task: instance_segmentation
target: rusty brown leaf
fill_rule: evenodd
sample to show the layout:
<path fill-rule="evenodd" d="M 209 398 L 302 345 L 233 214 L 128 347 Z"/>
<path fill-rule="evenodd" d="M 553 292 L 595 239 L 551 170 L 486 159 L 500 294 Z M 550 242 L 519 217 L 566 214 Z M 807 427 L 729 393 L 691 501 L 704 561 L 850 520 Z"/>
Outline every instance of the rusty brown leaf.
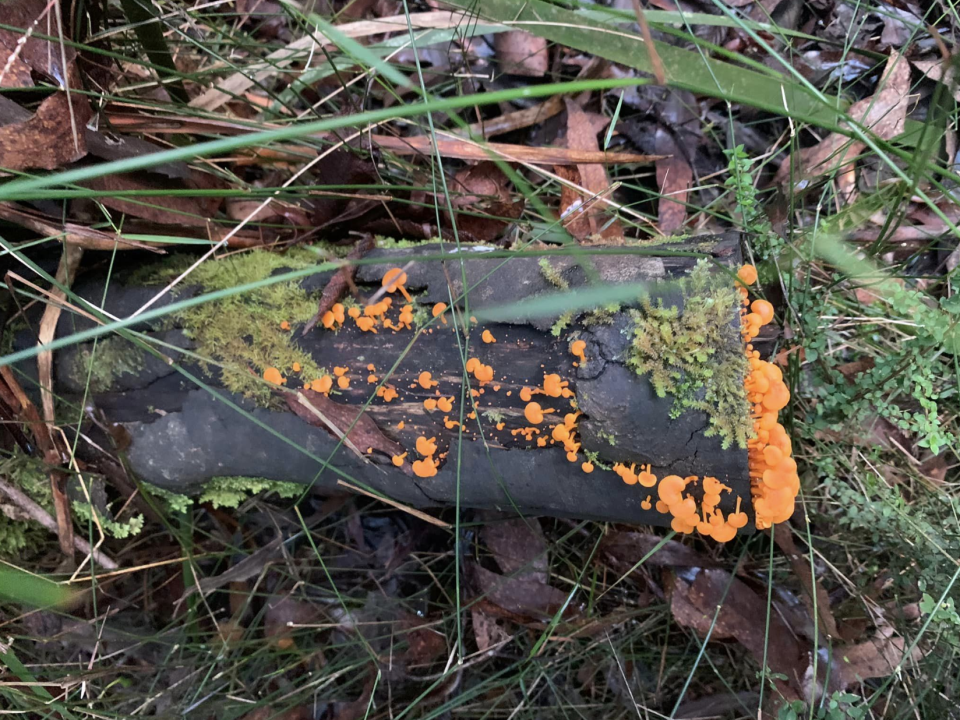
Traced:
<path fill-rule="evenodd" d="M 890 676 L 906 659 L 906 641 L 900 636 L 881 637 L 856 645 L 837 649 L 834 654 L 835 663 L 839 664 L 840 682 L 844 688 L 868 679 Z M 919 648 L 914 648 L 911 656 L 912 660 L 919 660 L 923 655 Z"/>
<path fill-rule="evenodd" d="M 808 653 L 788 626 L 775 614 L 770 614 L 769 634 L 765 633 L 765 619 L 768 615 L 766 601 L 745 584 L 722 569 L 701 569 L 697 568 L 677 575 L 674 580 L 671 598 L 671 607 L 677 621 L 704 636 L 716 619 L 711 638 L 734 638 L 749 651 L 758 662 L 763 662 L 765 652 L 767 665 L 772 671 L 787 676 L 789 685 L 779 680 L 774 681 L 787 699 L 797 699 L 802 691 L 804 675 L 808 665 Z"/>
<path fill-rule="evenodd" d="M 30 69 L 57 81 L 62 88 L 67 73 L 63 63 L 64 55 L 68 68 L 75 58 L 76 52 L 73 47 L 53 43 L 38 36 L 56 37 L 58 33 L 55 14 L 61 6 L 42 0 L 14 0 L 0 4 L 0 24 L 21 30 L 0 29 L 0 70 L 9 64 L 11 65 L 0 79 L 0 87 L 31 87 L 35 84 L 30 76 Z M 77 88 L 77 84 L 71 82 L 70 87 Z"/>
<path fill-rule="evenodd" d="M 404 453 L 401 446 L 385 437 L 371 416 L 363 411 L 358 412 L 357 407 L 339 403 L 320 393 L 304 388 L 300 393 L 304 398 L 337 428 L 340 433 L 345 433 L 348 440 L 362 451 L 371 448 L 389 458 Z M 289 408 L 303 420 L 312 425 L 329 430 L 320 418 L 293 395 L 284 394 Z M 352 424 L 352 429 L 346 433 Z"/>
<path fill-rule="evenodd" d="M 790 526 L 785 523 L 779 523 L 774 526 L 774 539 L 779 548 L 783 551 L 790 563 L 793 571 L 804 591 L 803 600 L 808 612 L 812 616 L 816 615 L 819 619 L 821 630 L 832 640 L 837 640 L 840 636 L 835 618 L 831 608 L 829 596 L 817 577 L 812 576 L 811 567 L 807 558 L 798 552 Z M 812 611 L 816 608 L 816 614 Z"/>
<path fill-rule="evenodd" d="M 656 161 L 656 177 L 660 192 L 658 207 L 659 231 L 665 235 L 673 234 L 682 228 L 687 216 L 686 204 L 689 190 L 693 180 L 693 172 L 683 153 L 676 143 L 672 134 L 662 128 L 657 128 L 655 140 L 656 154 L 669 156 Z"/>
<path fill-rule="evenodd" d="M 86 155 L 86 143 L 84 135 L 84 127 L 90 116 L 90 109 L 86 98 L 75 93 L 71 93 L 69 105 L 66 93 L 58 92 L 46 98 L 40 105 L 35 114 L 25 120 L 0 126 L 0 167 L 13 170 L 34 169 L 52 170 L 80 159 Z"/>
<path fill-rule="evenodd" d="M 613 215 L 604 201 L 597 196 L 606 195 L 609 189 L 609 181 L 604 165 L 597 163 L 576 163 L 576 180 L 570 168 L 558 168 L 558 175 L 582 188 L 583 192 L 570 187 L 565 184 L 561 193 L 561 212 L 566 229 L 581 243 L 591 238 L 608 240 L 623 237 L 623 231 L 618 220 Z M 599 150 L 597 135 L 601 128 L 597 122 L 586 113 L 574 102 L 567 98 L 567 128 L 566 141 L 568 150 L 593 152 Z"/>
<path fill-rule="evenodd" d="M 547 73 L 549 62 L 547 39 L 524 31 L 512 31 L 497 34 L 494 41 L 496 56 L 502 72 L 510 74 L 528 77 L 542 77 Z"/>
<path fill-rule="evenodd" d="M 902 133 L 905 125 L 910 85 L 910 64 L 896 51 L 892 49 L 876 94 L 853 104 L 848 111 L 848 115 L 881 139 L 888 140 Z M 865 147 L 864 143 L 849 138 L 839 133 L 832 133 L 815 145 L 801 150 L 798 154 L 787 158 L 781 163 L 775 178 L 778 183 L 790 182 L 791 177 L 795 183 L 835 171 L 842 172 L 852 170 L 856 158 Z"/>

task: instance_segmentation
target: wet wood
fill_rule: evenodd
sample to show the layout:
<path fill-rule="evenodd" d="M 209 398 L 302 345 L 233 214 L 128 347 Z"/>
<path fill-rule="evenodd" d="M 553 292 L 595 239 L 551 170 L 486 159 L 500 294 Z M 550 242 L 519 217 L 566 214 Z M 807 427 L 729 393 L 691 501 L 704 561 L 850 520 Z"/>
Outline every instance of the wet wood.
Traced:
<path fill-rule="evenodd" d="M 335 434 L 303 412 L 293 413 L 283 401 L 274 409 L 258 408 L 218 386 L 216 376 L 204 376 L 212 391 L 200 388 L 174 366 L 150 359 L 136 377 L 125 377 L 123 386 L 94 394 L 92 400 L 112 422 L 122 423 L 132 439 L 126 455 L 132 470 L 142 478 L 172 490 L 189 492 L 213 476 L 245 475 L 310 484 L 321 491 L 335 492 L 340 481 L 419 507 L 455 505 L 634 523 L 667 524 L 668 517 L 640 506 L 651 491 L 623 483 L 614 473 L 598 468 L 588 475 L 582 471 L 583 454 L 572 464 L 561 446 L 540 447 L 511 431 L 527 426 L 521 389 L 541 386 L 546 373 L 557 373 L 570 383 L 583 414 L 578 427 L 583 449 L 595 452 L 603 462 L 650 463 L 656 475 L 713 475 L 734 489 L 733 497 L 725 496 L 720 509 L 732 510 L 737 495 L 749 500 L 746 451 L 721 448 L 720 440 L 703 435 L 709 424 L 704 414 L 692 411 L 671 419 L 672 398 L 658 398 L 647 380 L 624 365 L 631 336 L 630 319 L 621 311 L 610 325 L 572 326 L 586 342 L 586 362 L 575 366 L 566 331 L 558 339 L 549 332 L 556 318 L 474 325 L 466 336 L 440 324 L 416 336 L 412 331 L 364 333 L 351 322 L 335 333 L 319 328 L 302 337 L 295 326 L 290 336 L 324 368 L 349 367 L 350 387 L 331 399 L 347 408 L 323 413 L 344 425 L 349 417 L 376 424 L 382 437 L 368 449 L 354 427 Z M 408 287 L 426 307 L 461 296 L 465 277 L 471 311 L 556 291 L 541 272 L 537 257 L 487 258 L 488 248 L 474 248 L 465 262 L 420 259 L 442 250 L 437 244 L 401 250 L 376 250 L 367 257 L 383 262 L 359 266 L 355 279 L 362 292 L 374 293 L 388 267 L 405 267 Z M 734 233 L 669 246 L 661 255 L 594 255 L 594 268 L 604 283 L 668 280 L 687 273 L 697 258 L 671 254 L 696 248 L 733 267 L 740 263 L 739 238 Z M 436 437 L 441 464 L 436 476 L 422 479 L 410 473 L 417 437 Z M 122 316 L 154 288 L 111 289 L 107 310 Z M 551 257 L 551 266 L 572 288 L 587 284 L 587 275 L 574 257 Z M 465 383 L 464 360 L 472 356 L 495 369 L 494 380 L 481 388 L 472 377 Z M 539 430 L 545 434 L 571 410 L 568 399 L 537 398 L 551 413 Z M 182 347 L 190 344 L 180 331 L 169 328 L 153 331 L 159 339 Z M 452 411 L 426 410 L 424 400 L 452 397 Z M 329 273 L 309 278 L 304 286 L 319 295 L 331 277 Z M 377 384 L 384 379 L 399 395 L 390 403 L 376 396 Z M 384 447 L 407 451 L 405 467 L 395 467 Z M 440 384 L 427 390 L 417 380 L 425 370 Z M 173 358 L 191 373 L 204 374 L 186 356 Z M 58 393 L 80 392 L 61 377 Z M 103 285 L 89 284 L 85 292 L 98 299 Z M 348 448 L 337 436 L 345 433 L 360 452 Z M 497 342 L 482 342 L 482 331 L 489 330 Z M 68 363 L 73 351 L 62 352 L 57 364 Z"/>

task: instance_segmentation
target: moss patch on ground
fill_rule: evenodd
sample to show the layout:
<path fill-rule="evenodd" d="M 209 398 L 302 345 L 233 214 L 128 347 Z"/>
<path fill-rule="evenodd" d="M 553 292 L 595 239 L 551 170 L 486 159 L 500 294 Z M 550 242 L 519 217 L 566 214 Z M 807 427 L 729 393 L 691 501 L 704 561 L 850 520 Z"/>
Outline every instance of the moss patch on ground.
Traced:
<path fill-rule="evenodd" d="M 273 391 L 262 379 L 264 369 L 275 366 L 285 376 L 291 374 L 294 363 L 301 365 L 300 375 L 307 383 L 326 374 L 307 353 L 298 348 L 292 340 L 297 325 L 307 322 L 316 313 L 317 303 L 295 280 L 273 284 L 242 295 L 237 295 L 186 309 L 175 314 L 174 318 L 196 345 L 195 352 L 220 368 L 224 387 L 253 400 L 260 406 L 270 406 Z M 294 249 L 282 254 L 259 250 L 251 251 L 204 263 L 190 274 L 190 281 L 209 293 L 263 280 L 276 273 L 315 266 L 319 260 L 316 254 L 302 249 Z M 195 260 L 191 256 L 167 260 L 155 267 L 151 279 L 155 282 L 169 281 Z M 289 322 L 290 329 L 285 330 L 280 325 Z"/>
<path fill-rule="evenodd" d="M 94 343 L 86 344 L 77 348 L 64 371 L 79 385 L 85 385 L 88 377 L 90 382 L 89 386 L 92 392 L 105 392 L 110 390 L 122 375 L 137 375 L 145 366 L 145 351 L 138 346 L 119 336 L 109 336 L 98 341 L 94 352 Z"/>
<path fill-rule="evenodd" d="M 738 316 L 741 297 L 725 275 L 712 273 L 708 262 L 701 259 L 688 277 L 681 281 L 684 298 L 683 310 L 675 306 L 665 306 L 661 298 L 654 302 L 648 297 L 642 298 L 641 309 L 632 311 L 635 324 L 632 351 L 627 363 L 640 375 L 648 375 L 659 397 L 675 396 L 674 417 L 689 409 L 704 411 L 710 419 L 710 427 L 705 434 L 719 436 L 725 449 L 735 444 L 743 449 L 754 431 L 744 385 L 748 365 L 739 336 L 732 327 Z"/>
<path fill-rule="evenodd" d="M 0 474 L 11 484 L 47 510 L 52 511 L 52 494 L 49 481 L 42 462 L 18 452 L 0 459 Z M 0 557 L 9 557 L 17 555 L 29 547 L 35 545 L 42 548 L 47 532 L 4 498 L 0 502 Z"/>

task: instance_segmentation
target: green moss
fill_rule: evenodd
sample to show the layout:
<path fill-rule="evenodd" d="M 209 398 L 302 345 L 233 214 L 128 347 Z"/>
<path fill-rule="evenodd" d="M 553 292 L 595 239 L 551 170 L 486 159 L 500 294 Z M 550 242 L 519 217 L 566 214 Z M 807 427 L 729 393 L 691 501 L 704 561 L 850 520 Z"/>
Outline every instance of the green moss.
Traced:
<path fill-rule="evenodd" d="M 85 385 L 89 374 L 90 388 L 92 392 L 105 392 L 111 389 L 116 381 L 124 374 L 138 375 L 145 365 L 145 354 L 142 348 L 119 336 L 109 336 L 98 341 L 95 350 L 93 342 L 79 347 L 66 367 L 67 374 L 80 386 Z"/>
<path fill-rule="evenodd" d="M 306 293 L 297 281 L 274 284 L 254 291 L 186 309 L 175 316 L 185 332 L 196 344 L 196 353 L 221 367 L 223 387 L 251 399 L 261 406 L 271 405 L 272 389 L 261 379 L 265 368 L 275 367 L 288 376 L 294 363 L 301 365 L 300 376 L 309 381 L 326 374 L 307 353 L 293 343 L 293 330 L 282 330 L 281 325 L 285 320 L 292 327 L 308 321 L 316 312 L 317 302 Z M 202 264 L 189 276 L 192 283 L 200 285 L 205 292 L 213 292 L 266 279 L 275 273 L 315 266 L 318 259 L 315 254 L 303 249 L 295 249 L 282 254 L 265 251 L 253 251 Z M 192 258 L 168 261 L 157 270 L 159 281 L 170 281 Z"/>
<path fill-rule="evenodd" d="M 0 459 L 0 474 L 11 484 L 47 510 L 52 511 L 52 495 L 48 477 L 41 461 L 18 453 Z M 46 533 L 37 523 L 25 517 L 21 511 L 3 498 L 0 502 L 0 557 L 11 557 L 32 546 L 37 546 L 44 542 Z"/>
<path fill-rule="evenodd" d="M 544 257 L 539 259 L 538 263 L 542 276 L 552 285 L 562 290 L 569 290 L 569 284 L 562 276 L 558 270 L 551 264 L 548 258 Z"/>
<path fill-rule="evenodd" d="M 101 513 L 95 514 L 106 535 L 119 539 L 124 539 L 137 535 L 142 531 L 144 523 L 144 515 L 137 515 L 125 521 L 118 521 Z M 71 506 L 75 519 L 84 525 L 93 519 L 94 509 L 89 503 L 74 501 Z"/>
<path fill-rule="evenodd" d="M 214 508 L 236 508 L 251 495 L 266 491 L 274 492 L 282 498 L 293 498 L 303 492 L 304 488 L 296 483 L 280 482 L 258 477 L 215 477 L 208 482 L 198 500 L 199 503 L 210 502 Z"/>
<path fill-rule="evenodd" d="M 502 411 L 494 409 L 489 410 L 482 411 L 482 416 L 490 422 L 494 424 L 504 421 L 504 415 Z"/>
<path fill-rule="evenodd" d="M 170 491 L 160 487 L 145 482 L 142 487 L 148 495 L 162 502 L 169 511 L 176 513 L 186 513 L 193 504 L 193 500 L 188 496 Z"/>
<path fill-rule="evenodd" d="M 431 242 L 439 242 L 439 238 L 435 238 L 430 240 L 415 241 L 409 240 L 399 240 L 389 237 L 376 235 L 375 237 L 376 247 L 383 249 L 400 249 L 418 247 Z"/>
<path fill-rule="evenodd" d="M 732 328 L 740 306 L 739 294 L 725 276 L 712 274 L 708 262 L 701 260 L 683 283 L 684 305 L 682 312 L 677 306 L 665 307 L 661 299 L 655 303 L 648 297 L 642 299 L 642 310 L 632 312 L 635 322 L 632 351 L 627 363 L 641 375 L 648 375 L 659 397 L 672 394 L 676 399 L 673 409 L 674 418 L 689 409 L 701 410 L 708 415 L 711 425 L 706 434 L 720 436 L 724 449 L 735 443 L 742 449 L 753 432 L 749 406 L 743 384 L 748 368 L 742 343 Z"/>
<path fill-rule="evenodd" d="M 582 320 L 584 326 L 589 327 L 593 327 L 599 325 L 608 325 L 612 324 L 614 317 L 621 309 L 620 303 L 613 303 L 602 307 L 598 308 L 586 314 Z"/>

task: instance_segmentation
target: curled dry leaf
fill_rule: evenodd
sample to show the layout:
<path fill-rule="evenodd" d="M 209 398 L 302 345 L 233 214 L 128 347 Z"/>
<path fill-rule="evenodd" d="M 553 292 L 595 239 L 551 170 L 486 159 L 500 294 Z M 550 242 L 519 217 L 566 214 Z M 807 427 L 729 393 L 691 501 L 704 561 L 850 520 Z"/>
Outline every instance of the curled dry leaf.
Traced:
<path fill-rule="evenodd" d="M 905 125 L 910 85 L 910 65 L 897 51 L 891 51 L 885 70 L 874 95 L 854 103 L 848 110 L 848 115 L 869 131 L 882 139 L 888 140 L 902 133 Z M 833 171 L 850 172 L 856 159 L 866 144 L 838 133 L 832 133 L 815 145 L 801 150 L 797 155 L 786 158 L 781 164 L 775 178 L 778 183 L 787 183 L 792 179 L 797 184 Z M 852 177 L 843 182 L 849 191 L 853 189 Z"/>
<path fill-rule="evenodd" d="M 609 180 L 604 166 L 596 163 L 578 163 L 575 169 L 567 167 L 557 167 L 557 174 L 569 182 L 582 188 L 583 192 L 564 183 L 561 193 L 561 213 L 566 229 L 578 240 L 583 242 L 591 238 L 608 240 L 623 237 L 622 227 L 605 201 L 597 196 L 605 196 L 609 189 Z M 596 122 L 574 102 L 567 98 L 567 149 L 573 151 L 599 152 L 597 134 L 608 123 L 608 118 L 602 118 L 603 122 Z"/>
<path fill-rule="evenodd" d="M 655 141 L 657 154 L 667 156 L 656 161 L 656 177 L 660 192 L 658 207 L 659 229 L 662 234 L 667 235 L 674 233 L 682 228 L 687 216 L 686 204 L 689 190 L 693 180 L 693 172 L 682 151 L 677 145 L 672 134 L 662 128 L 657 128 Z"/>
<path fill-rule="evenodd" d="M 509 633 L 497 624 L 497 620 L 475 606 L 471 611 L 472 626 L 478 650 L 482 653 L 494 653 L 498 647 L 505 643 L 510 637 Z"/>
<path fill-rule="evenodd" d="M 919 60 L 913 61 L 913 65 L 929 79 L 944 84 L 950 92 L 952 92 L 954 98 L 960 101 L 960 86 L 957 85 L 956 78 L 955 67 L 950 60 L 936 59 L 931 59 L 927 60 Z"/>
<path fill-rule="evenodd" d="M 531 77 L 543 77 L 548 70 L 549 58 L 547 42 L 546 38 L 540 37 L 524 31 L 511 31 L 495 35 L 494 43 L 496 55 L 502 72 L 510 74 Z"/>

